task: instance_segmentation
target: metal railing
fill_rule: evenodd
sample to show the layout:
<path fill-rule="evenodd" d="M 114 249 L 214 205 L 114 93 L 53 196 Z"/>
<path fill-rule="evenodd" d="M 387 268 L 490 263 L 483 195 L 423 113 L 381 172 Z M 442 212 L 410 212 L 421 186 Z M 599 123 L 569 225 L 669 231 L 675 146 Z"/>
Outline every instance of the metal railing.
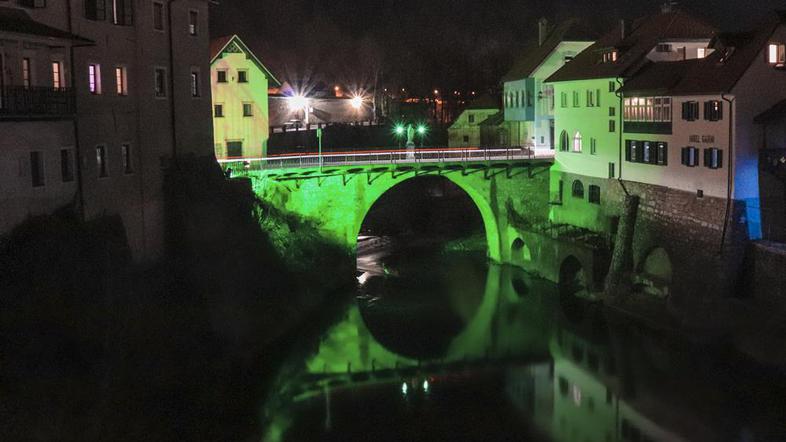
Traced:
<path fill-rule="evenodd" d="M 502 147 L 500 148 L 454 148 L 404 149 L 382 150 L 350 152 L 333 152 L 320 155 L 316 153 L 302 154 L 285 154 L 259 158 L 228 158 L 218 159 L 219 163 L 235 170 L 258 170 L 296 168 L 307 168 L 333 166 L 388 164 L 407 164 L 457 162 L 474 162 L 549 159 L 553 158 L 553 152 L 536 152 L 528 148 L 516 147 Z"/>
<path fill-rule="evenodd" d="M 73 115 L 75 111 L 75 97 L 72 89 L 68 88 L 5 86 L 0 89 L 0 118 L 39 117 L 64 117 Z"/>

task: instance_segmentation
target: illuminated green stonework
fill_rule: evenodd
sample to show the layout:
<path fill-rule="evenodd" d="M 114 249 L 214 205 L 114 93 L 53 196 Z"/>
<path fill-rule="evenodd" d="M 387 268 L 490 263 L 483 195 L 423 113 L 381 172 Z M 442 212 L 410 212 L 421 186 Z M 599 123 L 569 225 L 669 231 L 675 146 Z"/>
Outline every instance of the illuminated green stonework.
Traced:
<path fill-rule="evenodd" d="M 432 163 L 413 165 L 327 167 L 321 172 L 317 169 L 284 169 L 241 172 L 251 179 L 254 191 L 260 198 L 282 211 L 298 215 L 313 222 L 326 237 L 354 251 L 363 221 L 373 204 L 384 194 L 400 183 L 424 175 L 439 175 L 451 181 L 466 192 L 478 208 L 484 222 L 489 258 L 497 262 L 510 262 L 512 243 L 521 236 L 520 225 L 514 227 L 508 220 L 511 210 L 523 215 L 532 223 L 544 222 L 548 215 L 548 162 L 498 164 L 438 164 Z"/>

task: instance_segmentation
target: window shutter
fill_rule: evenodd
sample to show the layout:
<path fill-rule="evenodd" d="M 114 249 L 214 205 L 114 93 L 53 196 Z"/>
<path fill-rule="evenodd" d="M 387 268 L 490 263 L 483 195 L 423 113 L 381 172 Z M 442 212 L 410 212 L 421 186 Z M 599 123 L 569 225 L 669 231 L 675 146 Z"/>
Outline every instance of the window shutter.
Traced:
<path fill-rule="evenodd" d="M 724 103 L 721 101 L 719 101 L 718 104 L 718 111 L 715 117 L 716 121 L 722 120 L 723 118 L 723 111 Z"/>
<path fill-rule="evenodd" d="M 719 149 L 716 149 L 717 155 L 717 168 L 722 168 L 723 166 L 723 151 Z"/>
<path fill-rule="evenodd" d="M 690 102 L 683 102 L 682 105 L 682 119 L 685 120 L 689 121 L 691 120 L 690 116 L 691 112 L 690 107 Z"/>
<path fill-rule="evenodd" d="M 681 164 L 684 165 L 689 166 L 690 155 L 688 146 L 681 149 Z"/>
<path fill-rule="evenodd" d="M 667 165 L 668 161 L 668 152 L 667 143 L 658 143 L 657 148 L 657 164 L 662 165 Z"/>
<path fill-rule="evenodd" d="M 712 161 L 712 149 L 705 149 L 704 152 L 704 166 L 707 167 L 711 167 Z"/>
<path fill-rule="evenodd" d="M 627 140 L 626 142 L 625 157 L 626 161 L 631 161 L 632 156 L 631 153 L 631 144 L 630 140 Z"/>
<path fill-rule="evenodd" d="M 707 101 L 708 102 L 704 102 L 704 119 L 709 121 L 711 118 L 712 109 L 711 108 L 711 102 Z"/>

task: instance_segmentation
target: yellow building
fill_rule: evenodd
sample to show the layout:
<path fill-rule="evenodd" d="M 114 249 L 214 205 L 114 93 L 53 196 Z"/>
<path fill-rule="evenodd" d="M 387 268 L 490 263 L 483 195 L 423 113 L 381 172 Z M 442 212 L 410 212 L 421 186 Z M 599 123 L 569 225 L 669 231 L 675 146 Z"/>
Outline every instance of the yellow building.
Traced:
<path fill-rule="evenodd" d="M 217 38 L 211 42 L 211 82 L 213 105 L 213 120 L 215 153 L 217 158 L 256 158 L 266 156 L 270 131 L 269 122 L 268 88 L 281 86 L 279 82 L 240 38 L 236 35 Z"/>

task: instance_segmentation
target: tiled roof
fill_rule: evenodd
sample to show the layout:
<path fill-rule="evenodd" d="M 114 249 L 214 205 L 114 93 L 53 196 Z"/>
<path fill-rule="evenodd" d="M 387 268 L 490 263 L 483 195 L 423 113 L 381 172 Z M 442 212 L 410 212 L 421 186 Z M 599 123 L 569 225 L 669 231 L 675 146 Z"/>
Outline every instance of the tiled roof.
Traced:
<path fill-rule="evenodd" d="M 24 10 L 5 7 L 0 7 L 0 32 L 7 32 L 21 34 L 64 40 L 69 40 L 78 43 L 93 43 L 89 40 L 62 30 L 54 28 L 34 20 Z"/>
<path fill-rule="evenodd" d="M 230 43 L 234 41 L 238 45 L 265 74 L 269 79 L 269 87 L 278 87 L 282 85 L 273 74 L 250 49 L 242 40 L 238 35 L 231 35 L 216 38 L 210 41 L 210 63 L 212 64 L 220 55 Z"/>
<path fill-rule="evenodd" d="M 647 55 L 659 42 L 677 39 L 688 40 L 710 39 L 718 32 L 715 28 L 681 10 L 676 10 L 672 12 L 660 13 L 641 18 L 626 26 L 625 39 L 622 38 L 622 29 L 620 25 L 577 56 L 547 79 L 548 82 L 555 82 L 602 78 L 627 77 L 638 68 Z M 619 55 L 616 62 L 601 63 L 602 51 L 617 48 Z"/>
<path fill-rule="evenodd" d="M 522 51 L 522 55 L 514 64 L 512 68 L 503 78 L 503 82 L 520 80 L 529 77 L 554 51 L 562 41 L 584 41 L 589 42 L 594 41 L 597 36 L 583 22 L 576 19 L 570 19 L 562 23 L 553 30 L 546 39 L 543 44 L 539 46 L 536 42 L 531 43 Z"/>
<path fill-rule="evenodd" d="M 626 81 L 622 91 L 630 95 L 643 95 L 653 93 L 666 93 L 673 95 L 717 94 L 731 91 L 742 76 L 757 59 L 775 30 L 782 22 L 783 18 L 779 14 L 775 14 L 753 32 L 722 34 L 717 35 L 709 45 L 715 51 L 705 58 L 672 63 L 648 63 L 632 77 Z"/>

